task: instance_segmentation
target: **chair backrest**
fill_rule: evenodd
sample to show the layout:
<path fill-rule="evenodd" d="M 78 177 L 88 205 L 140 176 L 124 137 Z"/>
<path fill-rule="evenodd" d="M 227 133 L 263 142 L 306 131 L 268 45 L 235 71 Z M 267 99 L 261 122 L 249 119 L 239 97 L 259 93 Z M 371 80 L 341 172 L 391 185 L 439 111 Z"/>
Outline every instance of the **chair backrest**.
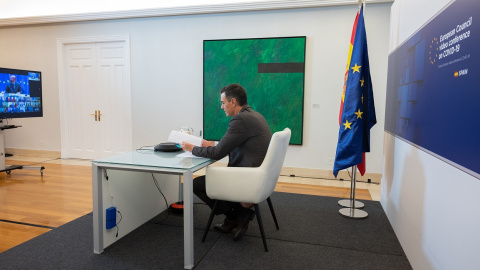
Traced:
<path fill-rule="evenodd" d="M 290 129 L 287 128 L 282 131 L 274 133 L 269 144 L 267 152 L 263 162 L 259 167 L 207 167 L 206 172 L 206 190 L 209 197 L 213 199 L 251 203 L 258 203 L 264 201 L 272 194 L 278 180 L 283 164 L 290 139 L 291 133 Z"/>
<path fill-rule="evenodd" d="M 264 160 L 260 167 L 265 173 L 263 181 L 263 188 L 261 197 L 265 199 L 269 197 L 273 191 L 276 185 L 282 169 L 285 158 L 291 135 L 291 130 L 288 128 L 286 128 L 282 131 L 274 133 L 272 137 Z"/>

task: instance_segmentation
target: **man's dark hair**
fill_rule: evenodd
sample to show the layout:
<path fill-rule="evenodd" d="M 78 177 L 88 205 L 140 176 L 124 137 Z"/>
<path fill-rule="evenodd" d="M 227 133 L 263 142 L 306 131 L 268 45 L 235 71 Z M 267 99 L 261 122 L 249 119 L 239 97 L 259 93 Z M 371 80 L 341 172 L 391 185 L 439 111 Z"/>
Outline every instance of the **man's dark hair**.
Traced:
<path fill-rule="evenodd" d="M 239 84 L 234 83 L 236 84 L 231 84 L 226 86 L 221 89 L 220 94 L 225 93 L 225 96 L 229 102 L 232 98 L 235 98 L 240 106 L 248 105 L 247 100 L 247 94 L 244 88 Z"/>

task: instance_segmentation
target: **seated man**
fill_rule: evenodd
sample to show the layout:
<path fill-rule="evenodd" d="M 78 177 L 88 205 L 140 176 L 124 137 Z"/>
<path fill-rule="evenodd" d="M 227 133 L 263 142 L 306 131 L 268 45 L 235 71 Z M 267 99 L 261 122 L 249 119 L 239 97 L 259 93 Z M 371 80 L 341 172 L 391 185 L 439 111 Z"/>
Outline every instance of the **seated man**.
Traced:
<path fill-rule="evenodd" d="M 246 92 L 242 86 L 238 84 L 231 84 L 222 88 L 220 92 L 221 103 L 227 117 L 232 117 L 229 123 L 228 129 L 226 133 L 218 143 L 203 140 L 202 147 L 196 147 L 184 141 L 181 145 L 184 150 L 190 151 L 196 156 L 204 157 L 217 160 L 221 159 L 228 154 L 229 158 L 228 167 L 259 167 L 262 163 L 265 157 L 270 141 L 272 135 L 267 122 L 261 114 L 255 111 L 248 105 Z M 237 241 L 242 238 L 248 227 L 249 221 L 253 219 L 255 215 L 254 211 L 250 209 L 253 204 L 231 202 L 227 201 L 218 201 L 216 215 L 223 214 L 226 216 L 224 223 L 215 225 L 215 229 L 222 232 L 229 232 L 236 228 L 238 228 L 234 236 L 234 240 Z M 199 176 L 193 182 L 193 190 L 196 195 L 212 208 L 215 201 L 209 198 L 206 193 L 205 182 L 205 176 Z"/>
<path fill-rule="evenodd" d="M 16 82 L 16 77 L 15 75 L 11 75 L 10 78 L 10 83 L 8 83 L 6 88 L 5 91 L 7 93 L 13 93 L 22 94 L 23 92 L 22 88 L 21 87 L 20 83 Z"/>

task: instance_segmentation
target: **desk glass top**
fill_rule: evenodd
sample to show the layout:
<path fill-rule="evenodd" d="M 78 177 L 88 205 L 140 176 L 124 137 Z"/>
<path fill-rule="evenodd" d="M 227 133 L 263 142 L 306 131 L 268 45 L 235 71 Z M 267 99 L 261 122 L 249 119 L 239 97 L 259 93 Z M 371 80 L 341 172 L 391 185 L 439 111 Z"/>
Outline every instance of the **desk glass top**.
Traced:
<path fill-rule="evenodd" d="M 143 166 L 163 168 L 183 169 L 187 170 L 195 167 L 202 164 L 207 163 L 211 163 L 211 159 L 206 158 L 178 157 L 176 155 L 183 153 L 182 151 L 178 152 L 154 152 L 151 150 L 142 150 L 138 151 L 125 153 L 93 161 L 94 163 L 101 164 L 118 164 L 122 165 Z"/>

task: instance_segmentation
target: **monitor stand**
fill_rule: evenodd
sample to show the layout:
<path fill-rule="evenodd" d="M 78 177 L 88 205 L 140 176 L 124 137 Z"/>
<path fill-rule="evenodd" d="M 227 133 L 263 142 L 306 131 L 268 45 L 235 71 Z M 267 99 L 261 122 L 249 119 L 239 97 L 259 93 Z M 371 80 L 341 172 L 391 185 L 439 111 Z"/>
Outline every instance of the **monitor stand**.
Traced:
<path fill-rule="evenodd" d="M 10 174 L 12 170 L 21 169 L 29 169 L 40 170 L 41 177 L 42 175 L 43 177 L 43 170 L 46 168 L 43 166 L 38 166 L 18 165 L 14 165 L 6 166 L 5 161 L 6 154 L 5 153 L 4 130 L 9 129 L 21 127 L 21 126 L 10 125 L 6 126 L 4 125 L 0 125 L 0 172 L 5 172 L 8 174 Z"/>

